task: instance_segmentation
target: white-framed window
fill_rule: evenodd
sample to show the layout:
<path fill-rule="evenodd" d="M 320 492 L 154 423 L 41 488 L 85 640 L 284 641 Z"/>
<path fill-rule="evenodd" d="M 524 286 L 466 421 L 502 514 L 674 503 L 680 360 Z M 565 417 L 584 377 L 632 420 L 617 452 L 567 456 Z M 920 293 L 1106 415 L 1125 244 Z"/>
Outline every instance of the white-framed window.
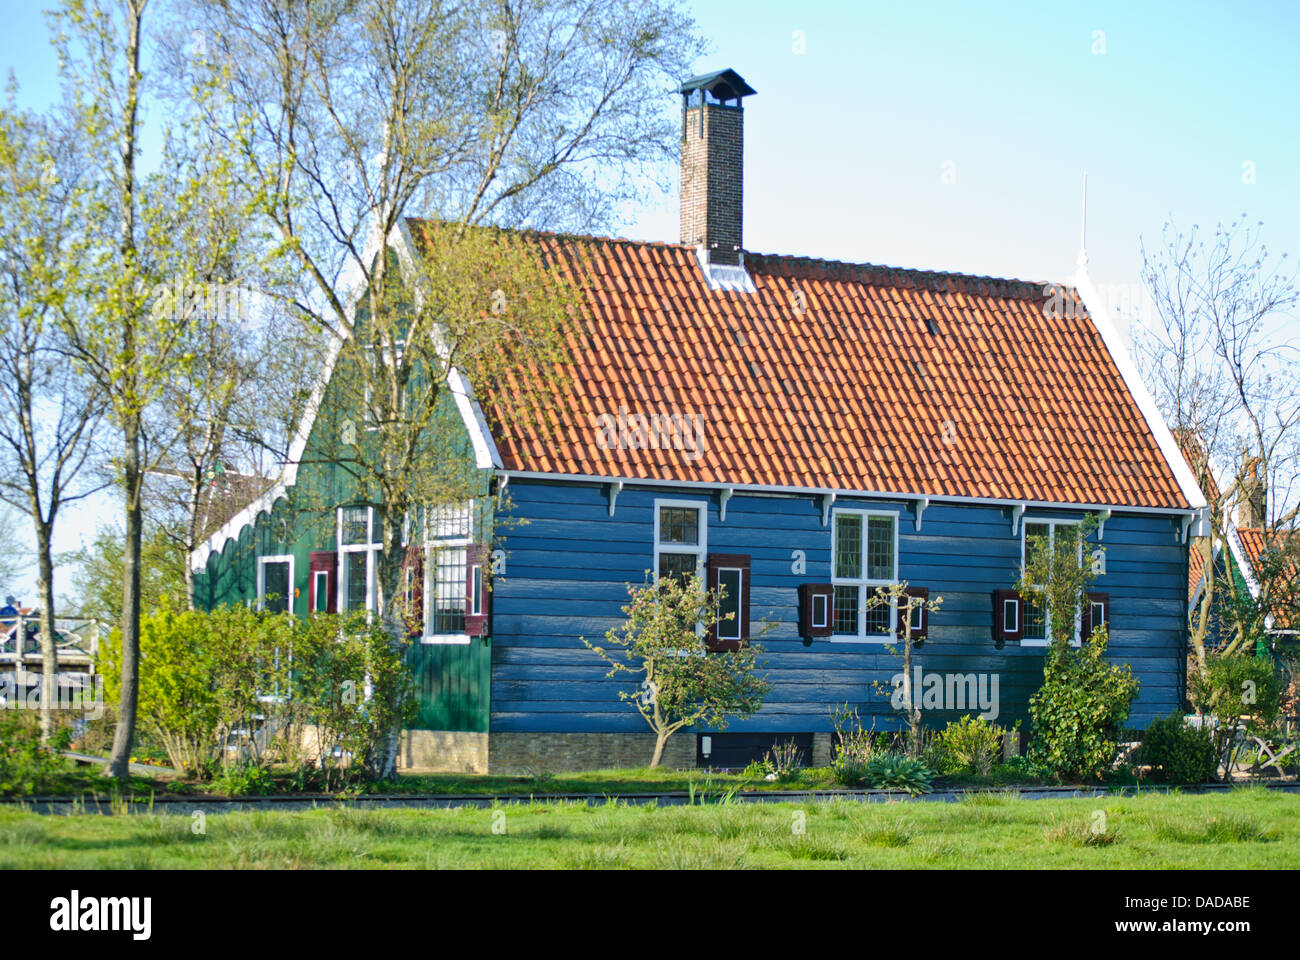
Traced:
<path fill-rule="evenodd" d="M 1031 544 L 1040 543 L 1047 549 L 1054 552 L 1062 536 L 1070 536 L 1077 541 L 1078 556 L 1082 559 L 1082 544 L 1077 535 L 1079 521 L 1070 519 L 1024 517 L 1022 521 L 1022 572 L 1025 568 Z M 1052 642 L 1050 612 L 1045 598 L 1039 598 L 1027 591 L 1023 598 L 1023 630 L 1021 640 L 1022 646 L 1047 646 Z M 1070 642 L 1076 647 L 1080 644 L 1080 616 L 1076 610 L 1074 629 Z"/>
<path fill-rule="evenodd" d="M 337 534 L 339 566 L 338 588 L 339 592 L 337 609 L 344 613 L 362 610 L 372 613 L 376 611 L 376 579 L 378 554 L 381 548 L 374 507 L 346 506 L 338 509 Z"/>
<path fill-rule="evenodd" d="M 267 555 L 259 558 L 257 584 L 258 605 L 260 609 L 275 613 L 283 612 L 294 613 L 294 555 Z"/>
<path fill-rule="evenodd" d="M 705 559 L 707 555 L 707 502 L 695 500 L 654 499 L 654 575 L 682 578 L 692 573 L 700 577 L 704 576 Z"/>
<path fill-rule="evenodd" d="M 424 547 L 425 551 L 423 600 L 424 610 L 424 628 L 422 642 L 432 644 L 468 644 L 470 639 L 466 631 L 468 562 L 473 533 L 474 500 L 467 500 L 459 503 L 434 507 L 426 512 Z M 482 593 L 481 569 L 474 568 L 478 577 L 476 599 L 479 607 L 469 613 L 482 612 Z"/>
<path fill-rule="evenodd" d="M 833 510 L 832 537 L 832 642 L 891 642 L 895 628 L 896 610 L 890 604 L 880 604 L 868 609 L 867 603 L 878 587 L 889 587 L 897 581 L 898 553 L 898 512 L 852 509 Z"/>
<path fill-rule="evenodd" d="M 311 572 L 312 586 L 313 613 L 325 613 L 329 610 L 328 587 L 329 572 L 325 570 L 315 570 Z"/>

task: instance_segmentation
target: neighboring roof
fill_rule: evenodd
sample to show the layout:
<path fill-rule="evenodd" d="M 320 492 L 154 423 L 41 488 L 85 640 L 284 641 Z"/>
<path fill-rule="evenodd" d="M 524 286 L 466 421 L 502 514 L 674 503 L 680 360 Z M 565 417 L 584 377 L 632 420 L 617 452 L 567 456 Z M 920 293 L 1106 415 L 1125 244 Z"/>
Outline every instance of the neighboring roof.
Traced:
<path fill-rule="evenodd" d="M 1194 604 L 1204 587 L 1205 569 L 1205 561 L 1200 549 L 1200 541 L 1207 538 L 1192 538 L 1189 542 L 1188 591 L 1188 604 Z"/>
<path fill-rule="evenodd" d="M 1292 622 L 1291 611 L 1296 592 L 1300 589 L 1300 569 L 1293 563 L 1286 568 L 1286 573 L 1280 576 L 1270 585 L 1277 603 L 1273 608 L 1273 627 L 1280 630 L 1300 630 L 1300 623 Z M 1262 558 L 1268 549 L 1276 550 L 1285 542 L 1285 538 L 1296 534 L 1274 534 L 1270 536 L 1261 528 L 1238 527 L 1237 533 L 1252 572 L 1258 577 Z M 1277 596 L 1279 591 L 1288 596 Z"/>
<path fill-rule="evenodd" d="M 539 235 L 536 241 L 586 292 L 586 309 L 566 394 L 553 397 L 554 435 L 539 437 L 513 430 L 489 392 L 479 391 L 506 471 L 620 479 L 641 479 L 1187 510 L 1191 505 L 1155 435 L 1164 425 L 1150 425 L 1102 335 L 1072 287 L 791 257 L 745 254 L 752 293 L 712 286 L 693 248 L 685 245 Z M 601 425 L 634 415 L 698 416 L 703 449 L 611 449 Z M 1064 307 L 1049 317 L 1046 300 L 1056 290 Z"/>

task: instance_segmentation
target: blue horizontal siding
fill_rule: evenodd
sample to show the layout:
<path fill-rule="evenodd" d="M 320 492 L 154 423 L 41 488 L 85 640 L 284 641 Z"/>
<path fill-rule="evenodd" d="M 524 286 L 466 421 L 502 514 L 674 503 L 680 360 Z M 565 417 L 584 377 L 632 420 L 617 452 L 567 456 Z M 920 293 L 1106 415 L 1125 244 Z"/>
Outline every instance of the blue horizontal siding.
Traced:
<path fill-rule="evenodd" d="M 708 551 L 751 556 L 751 619 L 774 625 L 760 640 L 764 669 L 774 686 L 758 715 L 728 727 L 738 731 L 806 732 L 831 730 L 832 707 L 845 702 L 858 708 L 866 722 L 884 730 L 898 723 L 883 692 L 902 661 L 882 645 L 802 641 L 798 634 L 797 584 L 830 580 L 831 542 L 819 499 L 734 494 L 721 521 L 717 496 L 693 491 L 627 487 L 619 494 L 613 518 L 602 485 L 513 481 L 509 486 L 511 507 L 497 545 L 506 551 L 506 570 L 494 586 L 490 729 L 504 731 L 640 731 L 645 723 L 617 694 L 630 686 L 627 678 L 607 679 L 607 666 L 581 642 L 603 643 L 606 631 L 622 623 L 628 583 L 641 583 L 653 562 L 653 503 L 658 498 L 692 500 L 708 505 Z M 1024 718 L 1028 697 L 1041 685 L 1045 650 L 1011 644 L 997 651 L 991 637 L 992 591 L 1014 586 L 1021 557 L 1021 536 L 1012 534 L 1010 509 L 989 505 L 931 504 L 916 531 L 912 503 L 841 498 L 834 507 L 895 510 L 899 516 L 899 576 L 945 600 L 931 619 L 929 640 L 915 655 L 926 672 L 999 674 L 1001 722 Z M 1093 588 L 1112 595 L 1110 659 L 1130 663 L 1142 686 L 1130 723 L 1138 728 L 1178 707 L 1183 666 L 1186 561 L 1177 519 L 1166 516 L 1116 513 L 1105 523 L 1106 573 Z M 804 551 L 806 573 L 796 576 L 791 568 L 793 550 Z M 1030 511 L 1030 515 L 1080 516 L 1069 512 Z"/>

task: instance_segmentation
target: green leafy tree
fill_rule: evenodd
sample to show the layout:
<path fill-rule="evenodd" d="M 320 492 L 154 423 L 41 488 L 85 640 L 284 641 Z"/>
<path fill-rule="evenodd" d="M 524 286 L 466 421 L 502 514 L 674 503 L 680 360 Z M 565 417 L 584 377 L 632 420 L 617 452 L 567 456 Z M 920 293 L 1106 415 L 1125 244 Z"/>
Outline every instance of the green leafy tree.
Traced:
<path fill-rule="evenodd" d="M 124 780 L 136 727 L 140 663 L 141 570 L 145 478 L 173 444 L 175 436 L 152 429 L 150 417 L 169 383 L 192 363 L 188 333 L 202 317 L 164 292 L 191 288 L 210 275 L 211 264 L 194 260 L 195 250 L 203 248 L 218 260 L 232 241 L 208 237 L 203 244 L 187 242 L 192 231 L 210 231 L 221 221 L 206 214 L 211 209 L 225 210 L 234 179 L 221 151 L 206 149 L 191 138 L 193 111 L 174 103 L 161 146 L 143 167 L 140 149 L 144 110 L 163 90 L 142 64 L 142 52 L 153 36 L 155 6 L 144 0 L 65 0 L 50 17 L 64 91 L 61 115 L 91 161 L 81 173 L 76 215 L 79 226 L 63 260 L 68 292 L 59 305 L 58 320 L 75 368 L 106 397 L 113 438 L 105 440 L 124 505 L 123 587 L 120 703 L 106 775 Z"/>
<path fill-rule="evenodd" d="M 73 575 L 74 592 L 79 602 L 79 613 L 118 625 L 122 618 L 124 566 L 126 544 L 120 528 L 104 527 L 98 530 L 91 544 L 68 557 L 76 566 Z M 185 568 L 187 559 L 170 537 L 157 528 L 149 526 L 143 535 L 139 560 L 140 574 L 140 605 L 143 615 L 155 613 L 165 607 L 185 604 Z"/>
<path fill-rule="evenodd" d="M 610 650 L 583 639 L 584 644 L 611 666 L 607 676 L 639 678 L 637 688 L 618 692 L 621 701 L 633 705 L 657 737 L 650 765 L 659 766 L 668 739 L 679 730 L 700 724 L 724 730 L 731 717 L 746 718 L 759 709 L 771 683 L 757 675 L 759 647 L 746 642 L 737 649 L 712 652 L 702 624 L 718 622 L 720 598 L 715 591 L 706 590 L 699 577 L 692 575 L 682 579 L 664 577 L 642 585 L 629 585 L 630 603 L 622 608 L 627 620 L 605 634 Z"/>
<path fill-rule="evenodd" d="M 74 137 L 47 119 L 14 108 L 15 87 L 11 86 L 8 105 L 0 109 L 0 500 L 22 512 L 31 522 L 34 538 L 40 613 L 41 676 L 41 738 L 47 741 L 53 731 L 58 672 L 53 541 L 57 522 L 64 508 L 94 493 L 105 484 L 92 470 L 95 434 L 104 410 L 103 393 L 67 363 L 68 345 L 56 320 L 69 284 L 67 254 L 76 236 L 80 169 L 85 162 Z"/>
<path fill-rule="evenodd" d="M 1194 674 L 1188 687 L 1192 701 L 1199 711 L 1214 717 L 1214 744 L 1224 779 L 1229 781 L 1240 754 L 1249 746 L 1249 737 L 1266 735 L 1279 714 L 1281 703 L 1281 686 L 1276 664 L 1270 654 L 1213 651 L 1209 654 L 1205 675 Z"/>

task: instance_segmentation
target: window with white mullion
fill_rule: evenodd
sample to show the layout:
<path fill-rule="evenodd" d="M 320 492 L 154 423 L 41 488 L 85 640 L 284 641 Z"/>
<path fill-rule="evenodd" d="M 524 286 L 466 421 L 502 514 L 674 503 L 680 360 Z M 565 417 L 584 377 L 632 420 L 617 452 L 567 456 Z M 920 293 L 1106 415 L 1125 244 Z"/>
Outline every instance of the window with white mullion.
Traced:
<path fill-rule="evenodd" d="M 1079 521 L 1070 519 L 1040 518 L 1023 518 L 1022 523 L 1022 571 L 1026 569 L 1030 549 L 1035 544 L 1042 544 L 1050 553 L 1054 553 L 1060 537 L 1064 535 L 1057 528 L 1072 528 L 1077 545 L 1078 556 L 1082 561 L 1082 542 L 1077 535 Z M 1045 646 L 1052 642 L 1050 609 L 1046 598 L 1037 595 L 1033 592 L 1026 592 L 1024 598 L 1022 645 Z M 1079 645 L 1080 615 L 1076 610 L 1074 635 L 1070 640 L 1072 645 Z"/>
<path fill-rule="evenodd" d="M 892 637 L 896 613 L 890 604 L 880 604 L 867 608 L 878 587 L 888 587 L 897 582 L 898 518 L 895 512 L 841 509 L 833 512 L 832 549 L 832 571 L 833 599 L 832 610 L 833 640 L 886 642 Z"/>
<path fill-rule="evenodd" d="M 346 506 L 338 509 L 337 537 L 339 562 L 339 610 L 343 612 L 364 611 L 372 613 L 376 610 L 376 586 L 377 558 L 381 545 L 378 541 L 375 512 L 372 507 L 358 506 Z"/>
<path fill-rule="evenodd" d="M 703 577 L 707 551 L 707 515 L 702 501 L 655 499 L 654 504 L 654 573 L 656 577 L 665 576 L 682 579 L 692 574 Z"/>
<path fill-rule="evenodd" d="M 425 512 L 424 613 L 425 634 L 422 640 L 429 643 L 467 643 L 466 621 L 468 557 L 473 535 L 473 500 L 429 508 Z"/>

